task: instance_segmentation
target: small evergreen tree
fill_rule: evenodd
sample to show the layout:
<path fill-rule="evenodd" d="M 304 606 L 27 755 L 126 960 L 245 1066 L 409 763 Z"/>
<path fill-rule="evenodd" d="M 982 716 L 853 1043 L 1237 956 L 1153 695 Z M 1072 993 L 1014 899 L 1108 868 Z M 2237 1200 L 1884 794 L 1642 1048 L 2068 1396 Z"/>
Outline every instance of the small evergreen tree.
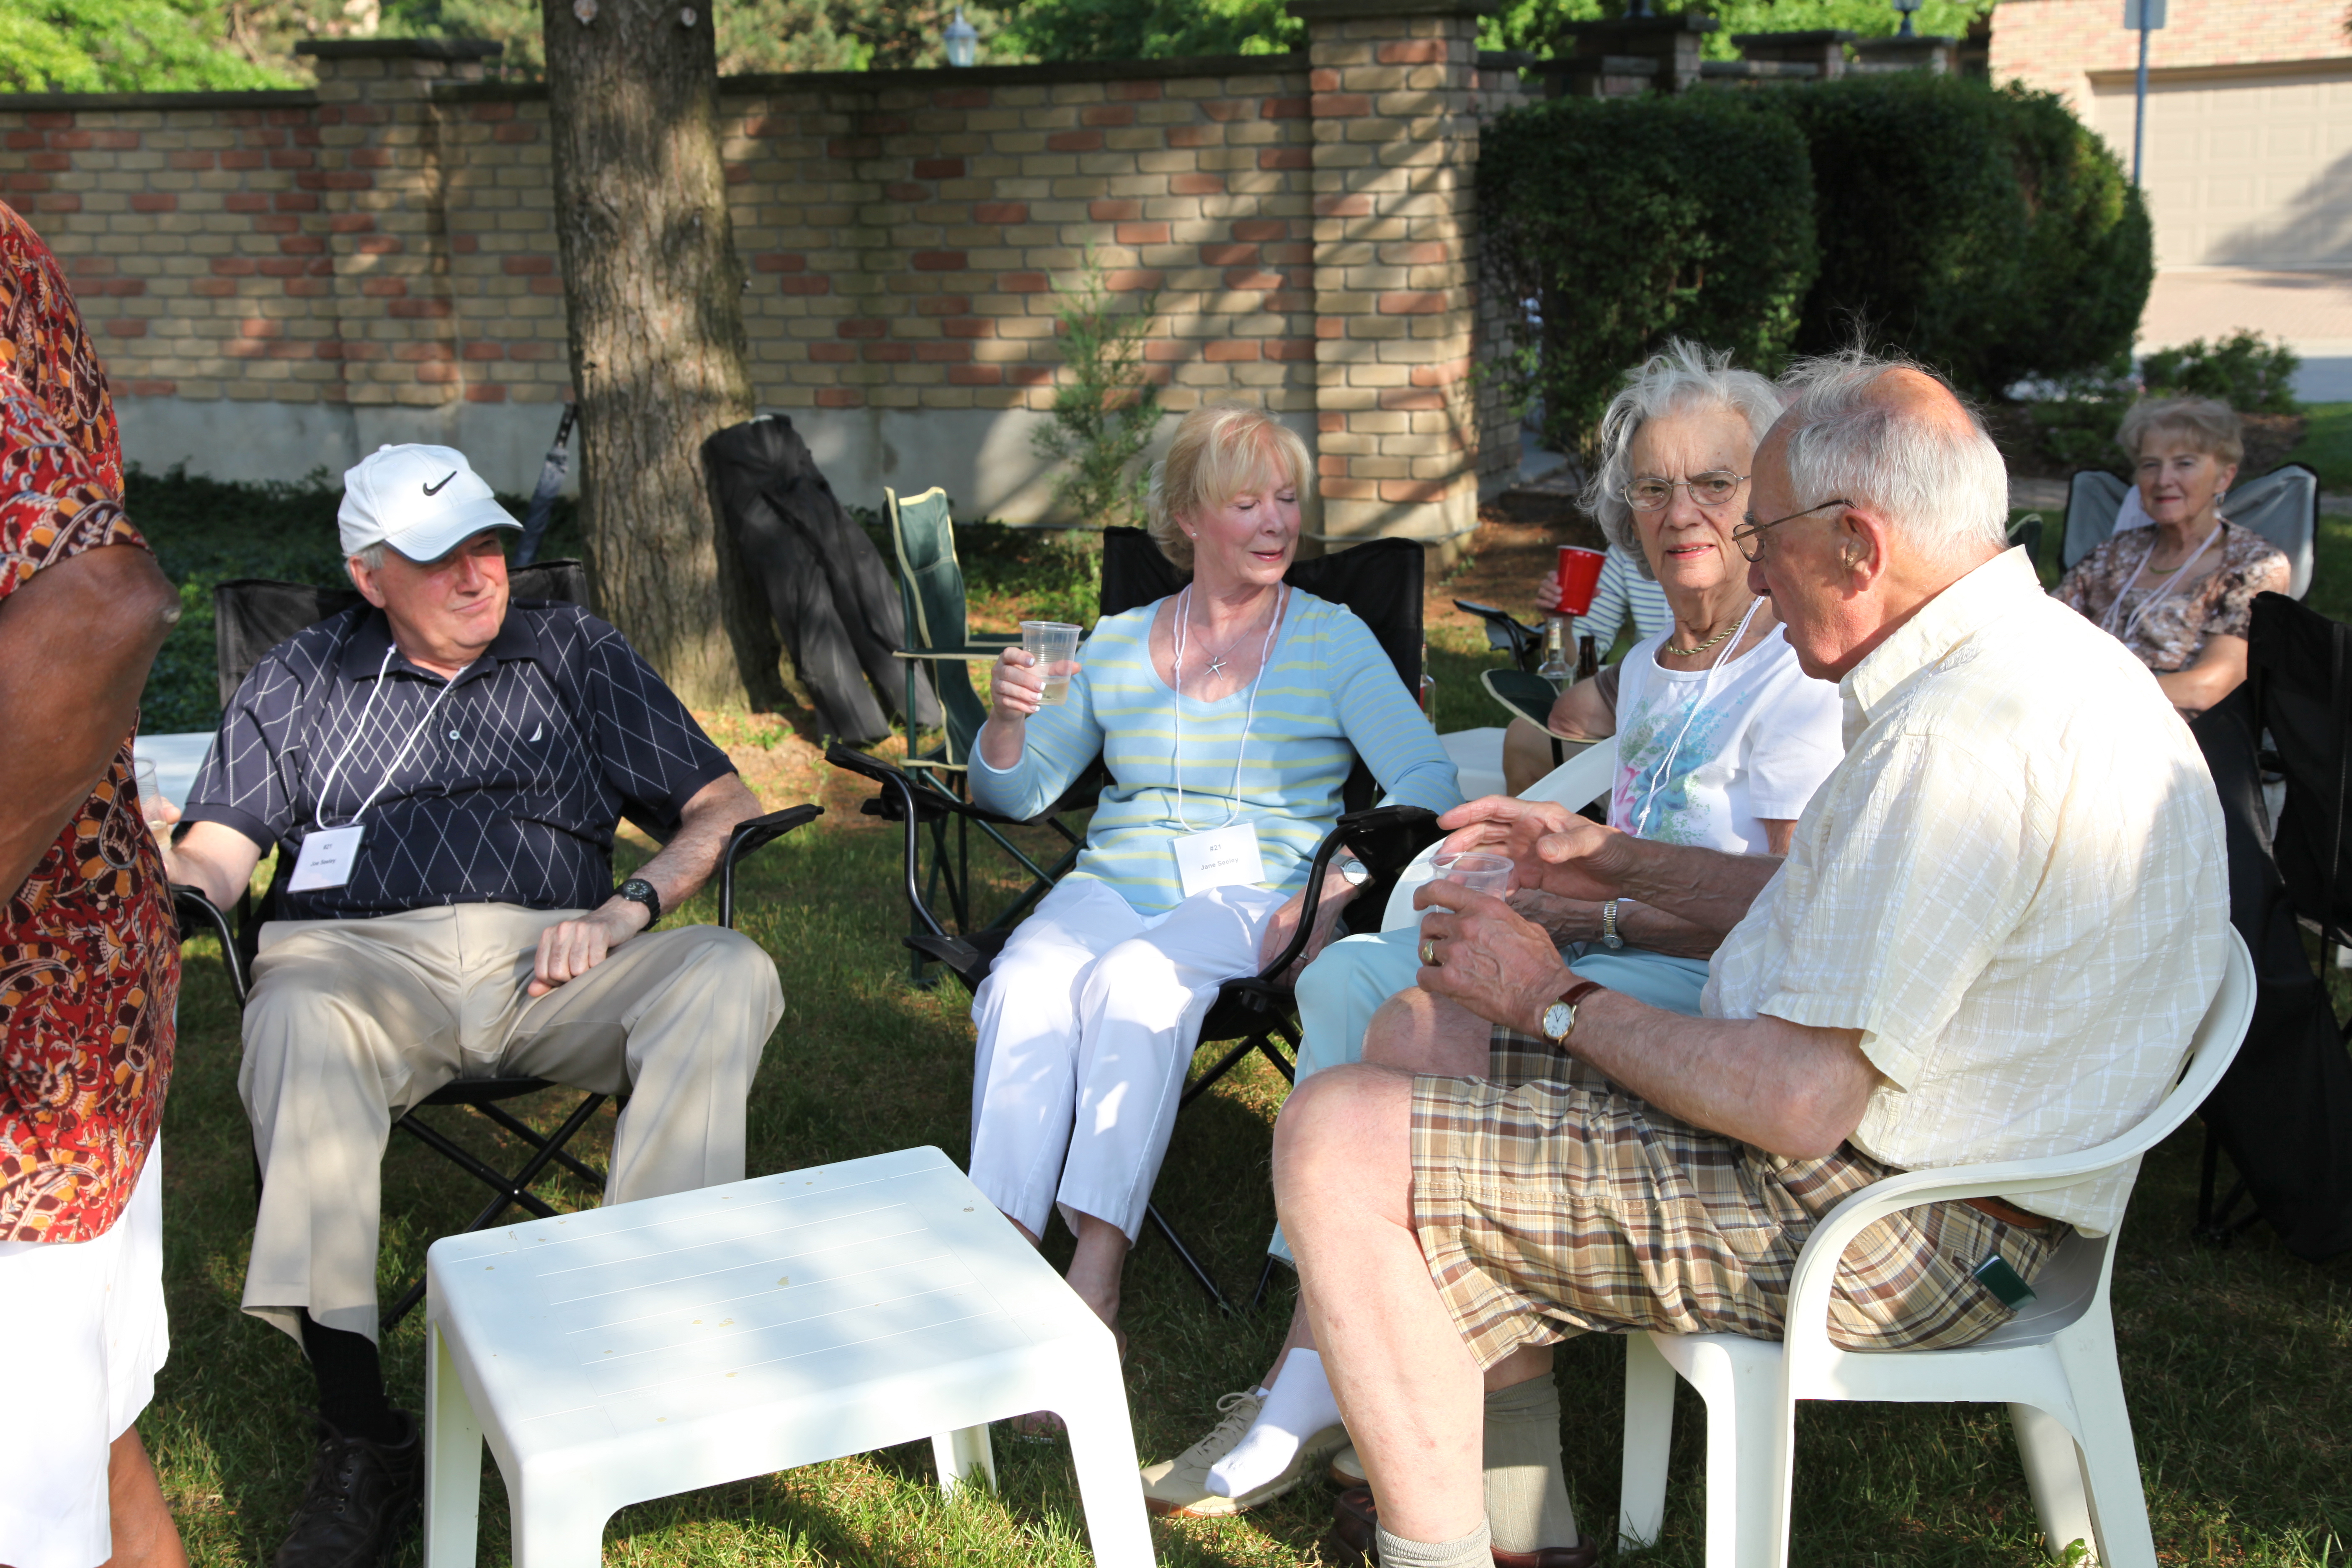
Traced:
<path fill-rule="evenodd" d="M 1158 293 L 1144 297 L 1133 309 L 1122 309 L 1091 246 L 1085 254 L 1079 288 L 1058 312 L 1060 352 L 1072 375 L 1056 387 L 1052 423 L 1033 434 L 1034 451 L 1048 463 L 1067 466 L 1056 484 L 1056 500 L 1087 526 L 1100 527 L 1139 521 L 1147 479 L 1140 470 L 1130 473 L 1156 431 L 1161 413 L 1155 388 L 1144 372 L 1143 346 L 1157 311 Z"/>

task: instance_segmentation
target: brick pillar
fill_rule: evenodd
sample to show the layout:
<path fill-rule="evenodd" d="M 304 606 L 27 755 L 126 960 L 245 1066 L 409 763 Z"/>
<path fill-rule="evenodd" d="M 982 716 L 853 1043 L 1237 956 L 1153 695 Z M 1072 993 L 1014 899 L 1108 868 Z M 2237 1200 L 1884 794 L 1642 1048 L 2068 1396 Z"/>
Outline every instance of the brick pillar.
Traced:
<path fill-rule="evenodd" d="M 1470 378 L 1476 324 L 1474 184 L 1478 144 L 1476 18 L 1494 0 L 1289 0 L 1309 29 L 1319 485 L 1325 538 L 1336 544 L 1378 536 L 1421 538 L 1452 555 L 1476 526 L 1478 421 Z"/>
<path fill-rule="evenodd" d="M 318 69 L 315 167 L 298 174 L 297 189 L 314 195 L 302 234 L 320 289 L 332 297 L 336 333 L 319 352 L 340 364 L 342 399 L 353 408 L 360 452 L 386 440 L 457 440 L 456 414 L 466 392 L 452 298 L 441 126 L 431 95 L 436 84 L 482 79 L 482 62 L 503 47 L 485 40 L 394 39 L 301 41 L 296 50 L 315 57 Z"/>

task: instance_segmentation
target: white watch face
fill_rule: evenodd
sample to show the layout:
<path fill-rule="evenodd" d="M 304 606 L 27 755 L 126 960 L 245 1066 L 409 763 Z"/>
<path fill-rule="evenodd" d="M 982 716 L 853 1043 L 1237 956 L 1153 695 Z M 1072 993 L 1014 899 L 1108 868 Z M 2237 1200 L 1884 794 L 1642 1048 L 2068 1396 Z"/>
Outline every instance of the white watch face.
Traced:
<path fill-rule="evenodd" d="M 1548 1006 L 1542 1016 L 1542 1028 L 1547 1037 L 1555 1043 L 1563 1040 L 1573 1027 L 1576 1015 L 1573 1005 L 1563 1001 L 1555 1001 Z"/>
<path fill-rule="evenodd" d="M 1371 873 L 1368 866 L 1360 860 L 1353 858 L 1339 862 L 1336 868 L 1344 879 L 1352 887 L 1361 888 L 1371 879 Z"/>

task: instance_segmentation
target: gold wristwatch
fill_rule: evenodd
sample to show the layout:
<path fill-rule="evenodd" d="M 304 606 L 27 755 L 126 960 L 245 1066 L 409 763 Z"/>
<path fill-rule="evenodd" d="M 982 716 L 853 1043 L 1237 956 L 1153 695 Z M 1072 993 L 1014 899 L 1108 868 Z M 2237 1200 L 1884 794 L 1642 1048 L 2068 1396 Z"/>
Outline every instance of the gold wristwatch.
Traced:
<path fill-rule="evenodd" d="M 1579 978 L 1545 1009 L 1540 1021 L 1542 1034 L 1555 1045 L 1563 1045 L 1576 1025 L 1579 1003 L 1591 993 L 1603 989 L 1600 983 Z"/>

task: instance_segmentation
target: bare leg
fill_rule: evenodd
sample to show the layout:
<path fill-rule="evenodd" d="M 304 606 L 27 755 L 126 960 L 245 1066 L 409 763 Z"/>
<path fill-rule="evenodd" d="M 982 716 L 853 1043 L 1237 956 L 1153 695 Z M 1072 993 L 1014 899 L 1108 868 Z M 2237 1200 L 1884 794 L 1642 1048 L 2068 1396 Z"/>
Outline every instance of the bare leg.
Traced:
<path fill-rule="evenodd" d="M 1484 1077 L 1488 1073 L 1492 1026 L 1459 1005 L 1414 987 L 1396 994 L 1375 1013 L 1366 1033 L 1363 1061 L 1412 1074 L 1451 1077 Z"/>
<path fill-rule="evenodd" d="M 110 1447 L 109 1470 L 110 1505 L 113 1555 L 101 1568 L 187 1568 L 188 1560 L 161 1489 L 158 1478 L 134 1427 L 125 1431 Z"/>
<path fill-rule="evenodd" d="M 1514 718 L 1506 730 L 1503 762 L 1507 793 L 1517 796 L 1551 772 L 1555 766 L 1551 737 L 1524 718 Z"/>
<path fill-rule="evenodd" d="M 1408 1540 L 1436 1542 L 1470 1535 L 1483 1521 L 1483 1393 L 1490 1381 L 1468 1353 L 1441 1302 L 1411 1226 L 1411 1077 L 1392 1068 L 1356 1065 L 1320 1072 L 1295 1089 L 1277 1123 L 1275 1163 L 1277 1207 L 1299 1260 L 1307 1312 L 1347 1421 L 1381 1504 L 1383 1527 Z M 1514 1355 L 1494 1368 L 1493 1385 L 1507 1386 L 1542 1371 L 1549 1355 Z"/>
<path fill-rule="evenodd" d="M 1090 1215 L 1079 1214 L 1076 1226 L 1077 1245 L 1066 1278 L 1075 1291 L 1117 1335 L 1123 1356 L 1127 1340 L 1118 1328 L 1124 1261 L 1131 1247 L 1127 1236 L 1117 1226 Z"/>

